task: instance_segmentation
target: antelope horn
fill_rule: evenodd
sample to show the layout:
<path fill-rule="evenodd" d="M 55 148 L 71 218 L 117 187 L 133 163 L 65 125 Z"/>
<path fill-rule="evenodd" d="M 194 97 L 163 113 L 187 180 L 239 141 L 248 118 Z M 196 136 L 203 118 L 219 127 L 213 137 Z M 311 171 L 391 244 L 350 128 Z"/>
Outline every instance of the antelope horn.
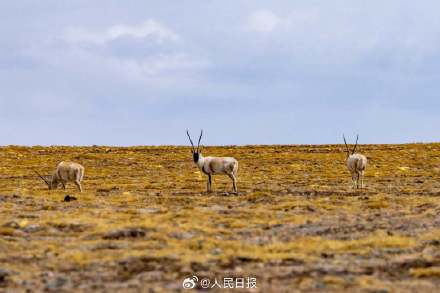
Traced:
<path fill-rule="evenodd" d="M 345 144 L 346 150 L 348 154 L 349 155 L 350 155 L 350 151 L 347 144 L 345 137 L 345 135 L 343 135 L 343 139 Z"/>
<path fill-rule="evenodd" d="M 192 150 L 194 153 L 195 149 L 193 142 L 191 138 L 188 129 L 186 132 L 189 139 L 192 147 Z"/>
<path fill-rule="evenodd" d="M 200 143 L 203 133 L 203 129 L 201 129 L 200 137 L 199 137 L 197 151 L 198 153 L 200 148 Z"/>
<path fill-rule="evenodd" d="M 32 170 L 48 185 L 49 186 L 50 185 L 48 181 L 41 175 L 35 170 Z"/>
<path fill-rule="evenodd" d="M 356 150 L 358 142 L 359 135 L 357 135 L 356 142 L 356 143 L 353 149 L 352 153 L 354 154 Z"/>

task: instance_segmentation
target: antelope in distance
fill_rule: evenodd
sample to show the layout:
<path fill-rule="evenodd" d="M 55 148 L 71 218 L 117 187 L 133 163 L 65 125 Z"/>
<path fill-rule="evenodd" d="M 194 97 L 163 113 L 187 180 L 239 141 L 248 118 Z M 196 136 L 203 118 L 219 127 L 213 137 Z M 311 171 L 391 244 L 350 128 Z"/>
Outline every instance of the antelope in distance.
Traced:
<path fill-rule="evenodd" d="M 208 193 L 212 192 L 212 175 L 220 174 L 229 176 L 233 183 L 233 192 L 237 194 L 237 182 L 238 162 L 235 158 L 229 157 L 203 157 L 200 147 L 200 142 L 203 134 L 203 130 L 201 130 L 197 146 L 197 149 L 194 145 L 188 130 L 187 131 L 187 135 L 191 144 L 192 148 L 191 152 L 192 152 L 194 162 L 202 172 L 208 176 L 207 187 L 207 191 Z"/>
<path fill-rule="evenodd" d="M 344 142 L 346 147 L 347 157 L 346 161 L 347 167 L 350 172 L 352 176 L 353 187 L 359 189 L 359 181 L 360 183 L 360 188 L 363 188 L 363 184 L 364 174 L 367 164 L 367 158 L 363 155 L 359 153 L 356 153 L 356 150 L 358 142 L 359 135 L 357 135 L 355 147 L 350 151 L 348 146 L 344 134 L 343 136 Z"/>
<path fill-rule="evenodd" d="M 66 189 L 66 183 L 73 182 L 77 187 L 80 192 L 82 192 L 81 182 L 84 176 L 84 167 L 78 163 L 70 162 L 65 162 L 63 161 L 58 164 L 55 171 L 52 175 L 47 177 L 47 179 L 34 170 L 34 171 L 47 185 L 50 190 L 57 189 L 60 184 L 62 185 L 63 189 Z"/>

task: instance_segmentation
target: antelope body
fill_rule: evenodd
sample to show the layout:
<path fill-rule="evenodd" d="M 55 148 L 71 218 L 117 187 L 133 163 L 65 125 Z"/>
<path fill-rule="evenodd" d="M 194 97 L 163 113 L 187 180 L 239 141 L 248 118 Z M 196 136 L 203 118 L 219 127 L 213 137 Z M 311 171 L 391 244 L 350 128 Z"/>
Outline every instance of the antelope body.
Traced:
<path fill-rule="evenodd" d="M 207 193 L 212 192 L 212 175 L 226 175 L 230 177 L 233 183 L 233 192 L 237 193 L 237 182 L 238 162 L 235 158 L 231 157 L 211 157 L 213 156 L 203 157 L 200 147 L 200 143 L 202 136 L 203 132 L 202 130 L 199 139 L 197 148 L 195 148 L 190 136 L 189 132 L 187 131 L 188 137 L 192 146 L 192 153 L 194 162 L 202 172 L 208 176 L 207 187 Z"/>
<path fill-rule="evenodd" d="M 65 162 L 63 161 L 58 164 L 53 174 L 46 179 L 37 172 L 35 171 L 38 175 L 48 186 L 49 190 L 57 189 L 60 183 L 65 190 L 65 185 L 69 182 L 73 182 L 77 187 L 80 192 L 82 192 L 81 182 L 84 176 L 84 170 L 85 170 L 83 166 L 77 163 L 71 162 Z"/>
<path fill-rule="evenodd" d="M 347 167 L 350 172 L 352 176 L 353 187 L 358 188 L 360 182 L 360 188 L 364 188 L 363 187 L 364 174 L 367 166 L 367 158 L 363 155 L 359 153 L 356 153 L 356 149 L 358 140 L 358 136 L 357 135 L 356 143 L 352 151 L 349 149 L 344 136 L 343 135 L 344 142 L 346 147 L 347 157 L 346 161 Z"/>

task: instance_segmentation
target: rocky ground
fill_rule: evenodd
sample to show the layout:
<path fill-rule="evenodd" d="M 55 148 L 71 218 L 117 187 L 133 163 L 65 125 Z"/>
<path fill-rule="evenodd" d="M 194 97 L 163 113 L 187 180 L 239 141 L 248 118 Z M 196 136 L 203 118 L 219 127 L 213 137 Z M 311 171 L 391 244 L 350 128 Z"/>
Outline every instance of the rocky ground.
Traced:
<path fill-rule="evenodd" d="M 102 147 L 0 147 L 0 291 L 149 292 L 181 291 L 184 278 L 198 276 L 198 290 L 201 279 L 208 279 L 211 287 L 215 279 L 223 286 L 233 277 L 234 287 L 245 287 L 229 291 L 274 292 L 334 292 L 338 291 L 371 292 L 434 292 L 440 284 L 440 144 L 410 144 L 406 145 L 363 145 L 360 149 L 369 159 L 365 190 L 359 191 L 350 188 L 350 176 L 345 167 L 343 147 L 339 145 L 305 146 L 207 147 L 204 154 L 235 156 L 240 162 L 238 195 L 230 194 L 231 183 L 228 177 L 214 176 L 215 193 L 205 194 L 205 178 L 193 164 L 189 148 L 179 147 L 140 147 L 124 148 Z M 48 175 L 62 159 L 82 163 L 86 169 L 83 193 L 78 193 L 72 184 L 65 190 L 48 191 L 43 182 L 36 177 L 32 168 Z M 256 280 L 257 289 L 246 289 L 249 280 Z M 217 287 L 211 292 L 225 292 Z"/>

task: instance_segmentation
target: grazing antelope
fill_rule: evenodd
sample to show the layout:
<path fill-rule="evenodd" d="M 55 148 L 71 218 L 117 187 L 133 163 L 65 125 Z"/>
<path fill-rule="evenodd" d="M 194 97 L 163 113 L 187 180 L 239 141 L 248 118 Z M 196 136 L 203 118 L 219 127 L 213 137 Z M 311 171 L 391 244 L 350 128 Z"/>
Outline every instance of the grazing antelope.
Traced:
<path fill-rule="evenodd" d="M 48 186 L 49 190 L 57 189 L 60 183 L 65 190 L 66 188 L 66 182 L 73 182 L 77 187 L 80 192 L 82 192 L 81 182 L 84 176 L 84 167 L 78 163 L 70 162 L 60 162 L 57 166 L 55 171 L 52 175 L 47 177 L 48 179 L 42 176 L 36 171 L 34 171 Z"/>
<path fill-rule="evenodd" d="M 235 158 L 229 157 L 203 157 L 201 151 L 200 147 L 200 143 L 203 133 L 202 129 L 198 142 L 197 148 L 196 149 L 187 129 L 187 135 L 189 139 L 192 146 L 192 151 L 193 159 L 195 163 L 202 172 L 208 176 L 207 187 L 207 191 L 208 193 L 212 192 L 212 175 L 222 174 L 227 175 L 232 179 L 233 183 L 233 192 L 237 193 L 237 182 L 238 162 Z"/>
<path fill-rule="evenodd" d="M 344 142 L 346 147 L 347 157 L 346 162 L 348 170 L 351 172 L 352 177 L 353 187 L 358 188 L 359 188 L 359 180 L 360 182 L 360 188 L 363 188 L 363 182 L 364 174 L 367 164 L 367 158 L 363 155 L 355 152 L 357 147 L 358 139 L 359 136 L 357 134 L 356 143 L 354 147 L 350 152 L 350 150 L 348 146 L 344 134 L 343 136 Z"/>

